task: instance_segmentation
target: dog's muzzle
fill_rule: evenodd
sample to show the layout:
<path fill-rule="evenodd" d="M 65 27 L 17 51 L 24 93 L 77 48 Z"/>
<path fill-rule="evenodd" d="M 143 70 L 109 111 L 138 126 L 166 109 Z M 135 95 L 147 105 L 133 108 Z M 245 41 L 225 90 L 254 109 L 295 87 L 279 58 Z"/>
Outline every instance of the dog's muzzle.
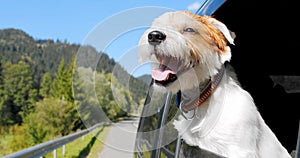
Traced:
<path fill-rule="evenodd" d="M 148 40 L 149 44 L 154 45 L 152 46 L 158 45 L 167 38 L 166 37 L 166 36 L 163 32 L 155 30 L 156 31 L 151 31 L 148 35 Z"/>
<path fill-rule="evenodd" d="M 164 86 L 166 86 L 177 79 L 177 73 L 178 72 L 174 71 L 178 69 L 178 62 L 176 58 L 169 57 L 167 56 L 159 55 L 159 52 L 156 52 L 156 56 L 160 62 L 158 68 L 152 70 L 152 77 L 155 81 L 155 83 Z M 166 36 L 163 32 L 156 30 L 149 32 L 148 35 L 148 43 L 156 48 L 156 46 L 160 45 L 165 39 L 166 41 Z"/>

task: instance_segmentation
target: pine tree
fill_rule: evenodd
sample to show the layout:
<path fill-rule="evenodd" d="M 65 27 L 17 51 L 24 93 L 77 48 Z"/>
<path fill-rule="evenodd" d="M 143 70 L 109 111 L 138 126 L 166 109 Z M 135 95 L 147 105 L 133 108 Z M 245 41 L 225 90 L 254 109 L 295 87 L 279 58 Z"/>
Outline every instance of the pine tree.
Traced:
<path fill-rule="evenodd" d="M 65 67 L 66 67 L 65 63 L 64 58 L 62 58 L 60 64 L 59 64 L 57 72 L 54 80 L 50 91 L 51 95 L 55 98 L 64 100 L 66 92 L 65 88 L 67 84 L 68 79 L 67 78 L 67 71 Z"/>
<path fill-rule="evenodd" d="M 0 62 L 0 117 L 1 115 L 0 120 L 0 126 L 6 126 L 13 123 L 13 116 L 11 112 L 11 108 L 7 103 L 6 105 L 6 100 L 7 100 L 5 96 L 3 84 L 4 84 L 3 81 L 3 72 L 2 65 Z"/>
<path fill-rule="evenodd" d="M 77 109 L 77 110 L 80 115 L 81 120 L 85 123 L 89 125 L 92 125 L 100 122 L 101 121 L 109 121 L 101 119 L 104 118 L 106 114 L 101 113 L 99 110 L 97 97 L 95 95 L 94 90 L 93 92 L 94 84 L 93 75 L 94 73 L 91 68 L 86 68 L 80 67 L 74 71 L 73 80 L 73 86 L 75 102 Z"/>
<path fill-rule="evenodd" d="M 74 102 L 73 84 L 73 77 L 76 77 L 76 72 L 77 74 L 76 67 L 76 59 L 75 61 L 76 57 L 74 52 L 73 51 L 72 56 L 69 66 L 68 64 L 67 77 L 68 82 L 67 80 L 66 90 L 66 94 L 67 98 L 65 98 L 69 101 Z"/>
<path fill-rule="evenodd" d="M 52 87 L 50 91 L 51 95 L 55 98 L 60 99 L 67 101 L 73 102 L 74 100 L 72 89 L 72 76 L 74 61 L 73 59 L 69 66 L 69 69 L 65 68 L 67 67 L 65 63 L 64 58 L 62 58 L 56 74 L 56 76 L 53 82 Z"/>
<path fill-rule="evenodd" d="M 75 101 L 75 91 L 81 93 L 83 92 L 83 88 L 79 85 L 82 83 L 79 79 L 79 76 L 76 63 L 76 55 L 74 51 L 72 54 L 72 56 L 69 66 L 68 64 L 67 77 L 68 80 L 66 88 L 66 100 L 70 102 L 72 105 L 72 109 L 69 110 L 69 112 L 73 117 L 73 123 L 74 121 L 73 129 L 71 130 L 75 130 L 84 128 L 84 125 L 82 120 L 80 117 L 80 115 L 77 110 L 78 108 L 78 102 Z"/>
<path fill-rule="evenodd" d="M 45 98 L 45 97 L 49 96 L 52 83 L 52 78 L 50 73 L 48 72 L 44 74 L 41 82 L 40 89 L 40 95 Z"/>
<path fill-rule="evenodd" d="M 75 129 L 80 128 L 83 126 L 75 105 L 73 93 L 72 82 L 73 75 L 75 64 L 75 56 L 73 56 L 70 64 L 67 66 L 64 61 L 64 58 L 62 58 L 55 77 L 54 81 L 52 82 L 52 86 L 50 92 L 51 97 L 54 97 L 51 99 L 57 99 L 62 101 L 64 107 L 65 106 L 69 105 L 68 114 L 65 115 L 70 115 L 73 117 L 66 117 L 65 120 L 67 122 L 71 122 L 77 125 L 73 126 L 75 125 L 68 125 L 74 127 L 73 130 L 77 130 Z M 60 134 L 63 134 L 67 132 L 64 132 Z"/>
<path fill-rule="evenodd" d="M 29 65 L 22 61 L 21 61 L 16 64 L 7 63 L 3 71 L 3 95 L 4 101 L 2 101 L 3 107 L 6 107 L 6 115 L 12 120 L 7 120 L 6 119 L 7 123 L 12 124 L 16 123 L 21 124 L 22 122 L 22 117 L 24 117 L 28 114 L 33 110 L 33 106 L 35 102 L 37 99 L 37 92 L 33 84 L 33 79 L 31 71 Z"/>

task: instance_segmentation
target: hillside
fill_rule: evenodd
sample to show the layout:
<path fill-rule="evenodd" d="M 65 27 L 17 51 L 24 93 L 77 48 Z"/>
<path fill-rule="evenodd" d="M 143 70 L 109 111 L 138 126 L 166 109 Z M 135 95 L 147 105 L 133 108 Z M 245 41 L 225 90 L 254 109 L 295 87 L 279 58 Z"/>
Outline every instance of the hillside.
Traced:
<path fill-rule="evenodd" d="M 142 81 L 147 85 L 150 85 L 152 79 L 151 75 L 144 74 L 146 75 L 139 76 L 138 79 Z"/>
<path fill-rule="evenodd" d="M 90 65 L 91 60 L 99 59 L 96 69 L 98 72 L 104 71 L 110 74 L 114 68 L 114 67 L 118 67 L 118 75 L 122 75 L 122 77 L 118 77 L 118 79 L 126 78 L 130 77 L 130 90 L 132 93 L 133 99 L 137 102 L 146 96 L 145 87 L 146 85 L 141 81 L 135 78 L 129 74 L 117 63 L 106 54 L 102 52 L 97 52 L 93 47 L 87 46 L 81 46 L 77 44 L 71 44 L 66 42 L 62 42 L 58 40 L 54 41 L 53 39 L 35 39 L 22 30 L 9 28 L 11 29 L 6 29 L 0 30 L 0 64 L 3 65 L 8 62 L 10 62 L 14 64 L 20 61 L 24 61 L 29 64 L 32 71 L 32 75 L 34 79 L 34 85 L 39 89 L 43 74 L 47 72 L 54 76 L 61 60 L 63 58 L 66 64 L 69 64 L 72 57 L 72 55 L 76 54 L 79 48 L 83 49 L 85 53 L 85 60 L 81 61 L 80 65 L 84 66 L 86 65 Z M 126 86 L 126 81 L 120 81 L 120 83 Z"/>

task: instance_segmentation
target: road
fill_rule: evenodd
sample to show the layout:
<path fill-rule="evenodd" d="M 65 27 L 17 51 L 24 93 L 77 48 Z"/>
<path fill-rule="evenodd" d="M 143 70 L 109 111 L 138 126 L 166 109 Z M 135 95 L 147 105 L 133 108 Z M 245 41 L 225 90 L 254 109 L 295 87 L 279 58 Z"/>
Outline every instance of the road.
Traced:
<path fill-rule="evenodd" d="M 135 137 L 136 135 L 138 120 L 127 120 L 129 121 L 124 121 L 114 124 L 111 128 L 104 142 L 104 146 L 102 151 L 101 152 L 98 157 L 101 158 L 133 158 L 134 156 L 133 152 L 134 150 Z"/>

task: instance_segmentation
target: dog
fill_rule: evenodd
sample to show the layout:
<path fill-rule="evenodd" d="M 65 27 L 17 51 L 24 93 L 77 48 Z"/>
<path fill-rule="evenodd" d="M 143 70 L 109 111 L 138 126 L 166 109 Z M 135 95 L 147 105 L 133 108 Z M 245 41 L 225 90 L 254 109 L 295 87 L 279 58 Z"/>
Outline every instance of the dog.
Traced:
<path fill-rule="evenodd" d="M 242 88 L 233 69 L 230 65 L 231 53 L 230 47 L 234 45 L 235 34 L 227 28 L 227 26 L 212 16 L 200 16 L 187 11 L 174 11 L 162 14 L 153 21 L 150 28 L 145 31 L 141 37 L 138 44 L 139 50 L 139 62 L 142 63 L 150 61 L 152 64 L 152 70 L 151 74 L 154 81 L 154 89 L 160 91 L 177 93 L 177 98 L 181 114 L 173 123 L 175 128 L 183 140 L 189 145 L 198 147 L 224 157 L 235 158 L 290 158 L 288 151 L 284 148 L 275 135 L 264 121 L 259 112 L 250 94 Z"/>

